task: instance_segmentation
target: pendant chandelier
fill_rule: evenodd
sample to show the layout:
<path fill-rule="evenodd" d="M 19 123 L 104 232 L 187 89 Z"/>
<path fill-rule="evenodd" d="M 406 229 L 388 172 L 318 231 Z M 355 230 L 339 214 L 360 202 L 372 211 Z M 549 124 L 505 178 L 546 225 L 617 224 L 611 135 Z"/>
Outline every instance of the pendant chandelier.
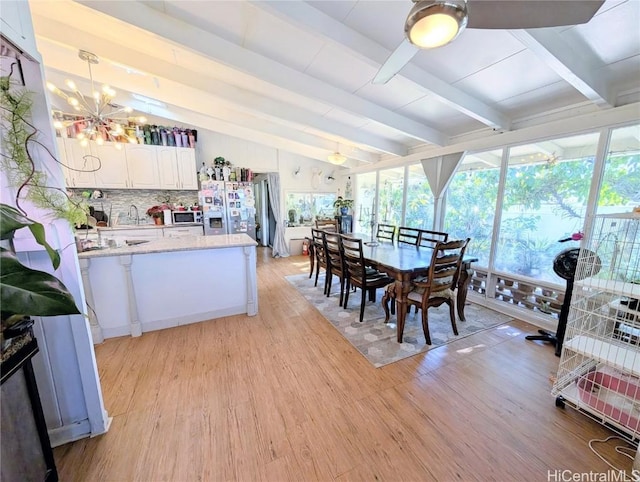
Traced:
<path fill-rule="evenodd" d="M 143 124 L 147 120 L 143 117 L 129 117 L 133 110 L 129 107 L 124 107 L 111 103 L 117 93 L 107 85 L 103 85 L 100 91 L 95 88 L 91 67 L 92 64 L 99 64 L 99 59 L 95 54 L 81 49 L 78 55 L 82 60 L 87 62 L 91 87 L 91 97 L 85 97 L 78 89 L 75 83 L 67 78 L 65 84 L 72 94 L 68 94 L 57 87 L 52 82 L 47 82 L 47 88 L 53 93 L 64 99 L 74 110 L 74 114 L 66 114 L 59 111 L 53 111 L 55 129 L 74 128 L 75 136 L 80 139 L 82 145 L 87 145 L 89 140 L 93 140 L 101 146 L 105 141 L 116 142 L 115 147 L 121 149 L 121 142 L 136 142 L 135 136 L 129 134 L 124 130 L 131 123 Z"/>

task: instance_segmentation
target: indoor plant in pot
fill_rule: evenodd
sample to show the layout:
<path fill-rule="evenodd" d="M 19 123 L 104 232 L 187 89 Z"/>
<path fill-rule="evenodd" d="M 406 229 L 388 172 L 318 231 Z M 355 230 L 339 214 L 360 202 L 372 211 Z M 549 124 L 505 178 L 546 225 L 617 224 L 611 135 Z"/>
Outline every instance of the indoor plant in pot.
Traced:
<path fill-rule="evenodd" d="M 58 481 L 57 472 L 31 360 L 38 351 L 38 346 L 33 332 L 31 316 L 49 316 L 79 314 L 75 301 L 65 285 L 56 277 L 48 273 L 30 268 L 21 263 L 14 251 L 12 241 L 16 231 L 28 227 L 37 243 L 46 249 L 55 270 L 60 265 L 60 255 L 45 241 L 45 231 L 43 225 L 28 218 L 16 209 L 5 204 L 0 204 L 0 328 L 1 360 L 0 364 L 2 413 L 2 453 L 10 457 L 3 457 L 2 475 L 9 480 L 35 480 Z M 35 449 L 39 443 L 40 450 Z"/>
<path fill-rule="evenodd" d="M 23 228 L 28 228 L 38 243 L 45 248 L 55 270 L 59 265 L 61 256 L 46 242 L 44 227 L 39 223 L 28 218 L 16 209 L 5 204 L 0 204 L 0 239 L 3 243 L 0 247 L 0 303 L 1 325 L 0 337 L 2 344 L 3 362 L 5 357 L 5 349 L 11 345 L 10 340 L 21 333 L 22 329 L 30 327 L 29 316 L 50 316 L 74 314 L 80 313 L 72 296 L 64 284 L 54 276 L 48 273 L 32 269 L 22 264 L 18 259 L 12 247 L 12 240 L 16 231 Z"/>
<path fill-rule="evenodd" d="M 349 199 L 345 199 L 340 196 L 336 199 L 336 200 L 333 205 L 338 211 L 338 214 L 342 215 L 346 215 L 348 214 L 348 210 L 353 207 L 353 200 Z"/>

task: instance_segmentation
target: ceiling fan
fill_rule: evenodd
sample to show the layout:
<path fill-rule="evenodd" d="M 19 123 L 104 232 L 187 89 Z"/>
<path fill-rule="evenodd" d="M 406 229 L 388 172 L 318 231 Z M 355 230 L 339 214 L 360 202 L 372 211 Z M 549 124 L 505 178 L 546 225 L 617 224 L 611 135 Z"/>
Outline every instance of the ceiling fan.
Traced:
<path fill-rule="evenodd" d="M 482 29 L 523 29 L 575 25 L 588 22 L 604 2 L 603 0 L 563 0 L 559 1 L 537 0 L 413 0 L 414 4 L 405 23 L 405 33 L 406 37 L 383 64 L 373 80 L 373 84 L 385 84 L 403 68 L 415 55 L 419 50 L 442 46 L 454 40 L 466 27 Z"/>

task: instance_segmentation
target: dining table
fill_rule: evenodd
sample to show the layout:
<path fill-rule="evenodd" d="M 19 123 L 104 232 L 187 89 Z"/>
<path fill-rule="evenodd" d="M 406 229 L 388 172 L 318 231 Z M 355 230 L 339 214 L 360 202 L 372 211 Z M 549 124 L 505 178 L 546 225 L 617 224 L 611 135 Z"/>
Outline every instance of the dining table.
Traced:
<path fill-rule="evenodd" d="M 405 321 L 407 313 L 407 296 L 411 289 L 411 281 L 417 277 L 427 275 L 432 259 L 433 249 L 428 247 L 420 247 L 395 243 L 370 240 L 368 235 L 355 233 L 348 236 L 363 239 L 363 255 L 367 264 L 384 273 L 395 280 L 395 285 L 397 328 L 397 342 L 402 343 Z M 463 256 L 460 274 L 458 279 L 456 301 L 458 318 L 465 322 L 464 307 L 466 302 L 468 286 L 473 274 L 471 264 L 478 261 L 478 257 L 470 256 Z M 310 251 L 311 263 L 311 271 L 313 271 L 313 253 Z"/>

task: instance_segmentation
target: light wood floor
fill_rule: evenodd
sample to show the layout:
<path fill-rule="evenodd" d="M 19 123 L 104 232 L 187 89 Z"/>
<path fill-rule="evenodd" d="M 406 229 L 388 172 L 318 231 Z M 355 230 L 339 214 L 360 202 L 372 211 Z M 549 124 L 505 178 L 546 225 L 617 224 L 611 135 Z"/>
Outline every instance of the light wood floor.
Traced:
<path fill-rule="evenodd" d="M 532 326 L 516 321 L 381 368 L 373 368 L 283 277 L 309 270 L 307 257 L 272 259 L 268 249 L 258 249 L 259 313 L 256 317 L 237 316 L 107 341 L 95 348 L 106 407 L 114 421 L 108 434 L 55 448 L 55 455 L 61 481 L 387 481 L 548 480 L 548 471 L 603 472 L 609 469 L 588 447 L 588 440 L 605 438 L 613 433 L 572 408 L 556 409 L 549 382 L 559 363 L 551 346 L 524 340 L 524 335 L 536 331 Z M 629 470 L 632 462 L 615 452 L 615 442 L 597 445 L 616 466 Z"/>

